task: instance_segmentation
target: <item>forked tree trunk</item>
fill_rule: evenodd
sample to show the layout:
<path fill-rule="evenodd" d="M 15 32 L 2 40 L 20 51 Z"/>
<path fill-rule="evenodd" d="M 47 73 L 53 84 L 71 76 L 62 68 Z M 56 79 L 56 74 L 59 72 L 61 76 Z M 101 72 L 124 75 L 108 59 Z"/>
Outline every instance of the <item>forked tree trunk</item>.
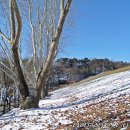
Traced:
<path fill-rule="evenodd" d="M 54 38 L 52 40 L 51 47 L 45 64 L 43 64 L 43 66 L 39 74 L 38 75 L 36 83 L 35 95 L 34 96 L 30 96 L 29 93 L 28 85 L 27 84 L 21 67 L 18 53 L 18 49 L 19 39 L 21 34 L 22 24 L 21 16 L 20 15 L 16 1 L 17 0 L 9 0 L 10 5 L 11 21 L 11 39 L 7 38 L 1 31 L 0 33 L 10 44 L 12 48 L 13 57 L 16 70 L 19 81 L 19 87 L 20 93 L 23 99 L 21 106 L 24 109 L 33 108 L 37 108 L 38 106 L 39 101 L 41 97 L 41 93 L 42 89 L 45 90 L 46 82 L 50 69 L 51 65 L 52 67 L 53 60 L 57 51 L 59 41 L 63 28 L 64 23 L 67 15 L 69 11 L 72 0 L 67 0 L 65 3 L 65 0 L 61 0 L 60 16 Z M 44 95 L 45 95 L 45 91 L 44 91 Z M 16 17 L 16 21 L 15 19 Z M 16 22 L 17 20 L 17 24 Z M 16 27 L 17 25 L 17 29 Z"/>
<path fill-rule="evenodd" d="M 34 97 L 31 99 L 27 99 L 25 102 L 24 108 L 25 107 L 38 107 L 38 103 L 41 97 L 41 93 L 42 89 L 45 90 L 46 82 L 46 80 L 47 80 L 50 69 L 50 68 L 52 65 L 55 55 L 57 51 L 59 41 L 63 28 L 64 23 L 67 15 L 69 11 L 72 0 L 68 0 L 65 6 L 64 5 L 64 0 L 61 0 L 61 5 L 60 16 L 57 29 L 55 33 L 55 35 L 52 41 L 50 51 L 49 49 L 49 53 L 45 64 L 43 64 L 43 66 L 39 74 L 38 75 L 36 85 L 35 93 L 35 97 Z M 45 95 L 45 91 L 44 91 L 43 95 Z"/>
<path fill-rule="evenodd" d="M 63 28 L 63 26 L 65 22 L 66 17 L 69 11 L 72 0 L 68 0 L 65 6 L 64 5 L 64 0 L 61 0 L 61 5 L 60 3 L 61 8 L 60 12 L 60 16 L 57 29 L 55 33 L 55 35 L 52 41 L 50 50 L 49 51 L 49 52 L 45 65 L 43 65 L 43 68 L 40 73 L 37 79 L 36 94 L 36 96 L 39 100 L 40 98 L 42 87 L 45 87 L 47 77 L 50 70 L 50 68 L 52 65 L 53 60 L 55 56 L 55 54 L 57 50 L 59 41 Z"/>
<path fill-rule="evenodd" d="M 15 67 L 17 74 L 19 84 L 18 86 L 22 99 L 21 106 L 23 106 L 24 102 L 27 101 L 27 97 L 29 97 L 29 89 L 23 73 L 20 63 L 20 60 L 18 50 L 19 39 L 21 34 L 22 26 L 22 22 L 21 18 L 17 4 L 15 0 L 10 0 L 10 10 L 11 26 L 11 41 L 10 43 L 12 47 L 12 51 Z M 16 17 L 17 22 L 16 24 L 15 18 Z M 17 29 L 16 27 L 17 24 Z"/>

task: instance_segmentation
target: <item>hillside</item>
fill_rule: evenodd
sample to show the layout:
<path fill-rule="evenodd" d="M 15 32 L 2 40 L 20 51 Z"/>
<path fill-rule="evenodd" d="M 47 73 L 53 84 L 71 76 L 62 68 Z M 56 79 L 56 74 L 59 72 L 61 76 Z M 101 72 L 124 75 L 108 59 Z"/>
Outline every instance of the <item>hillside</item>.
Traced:
<path fill-rule="evenodd" d="M 40 101 L 38 109 L 21 110 L 18 108 L 13 109 L 8 113 L 0 117 L 0 128 L 3 130 L 30 130 L 56 130 L 73 129 L 80 126 L 80 129 L 91 129 L 95 128 L 97 130 L 98 128 L 107 129 L 117 129 L 117 127 L 123 127 L 129 130 L 130 116 L 130 95 L 129 97 L 130 91 L 130 71 L 126 71 L 106 76 L 90 81 L 86 82 L 81 82 L 80 84 L 68 86 L 64 88 L 59 89 L 49 93 L 49 96 L 45 99 Z"/>

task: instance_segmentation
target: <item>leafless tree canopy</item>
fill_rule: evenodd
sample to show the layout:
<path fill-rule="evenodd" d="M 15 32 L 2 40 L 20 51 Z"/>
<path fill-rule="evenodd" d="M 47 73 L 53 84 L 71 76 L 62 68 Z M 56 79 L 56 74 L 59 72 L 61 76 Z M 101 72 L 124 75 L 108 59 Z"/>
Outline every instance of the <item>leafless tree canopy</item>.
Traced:
<path fill-rule="evenodd" d="M 2 0 L 0 3 L 1 16 L 0 25 L 0 33 L 1 37 L 0 44 L 0 66 L 4 66 L 4 70 L 11 79 L 18 85 L 21 95 L 23 99 L 23 108 L 34 107 L 38 107 L 38 102 L 41 97 L 41 91 L 45 92 L 44 91 L 46 82 L 49 72 L 50 68 L 55 57 L 57 53 L 58 47 L 60 42 L 59 42 L 65 22 L 66 17 L 69 11 L 72 0 L 16 0 Z M 28 86 L 30 83 L 35 89 L 35 95 L 32 100 L 29 90 Z M 27 55 L 27 51 L 30 54 L 26 61 L 21 57 Z M 32 64 L 32 68 L 28 71 L 30 64 Z M 2 62 L 6 61 L 9 63 Z"/>

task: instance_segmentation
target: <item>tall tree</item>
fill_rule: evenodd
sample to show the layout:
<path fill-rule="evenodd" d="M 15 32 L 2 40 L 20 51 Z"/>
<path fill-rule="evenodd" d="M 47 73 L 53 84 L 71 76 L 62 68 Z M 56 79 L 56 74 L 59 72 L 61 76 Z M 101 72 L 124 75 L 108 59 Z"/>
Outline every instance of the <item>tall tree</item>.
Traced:
<path fill-rule="evenodd" d="M 72 1 L 73 0 L 44 0 L 44 2 L 43 3 L 36 1 L 30 1 L 32 0 L 25 1 L 25 4 L 28 4 L 28 9 L 29 19 L 31 30 L 32 35 L 31 40 L 32 38 L 33 53 L 33 57 L 32 55 L 33 60 L 35 83 L 33 84 L 35 88 L 34 92 L 36 93 L 32 96 L 30 94 L 28 85 L 25 77 L 24 68 L 25 67 L 21 62 L 19 49 L 20 39 L 22 28 L 22 22 L 23 20 L 19 10 L 18 4 L 20 3 L 15 0 L 9 0 L 10 16 L 10 21 L 8 21 L 10 25 L 10 38 L 6 35 L 0 30 L 1 37 L 5 39 L 10 45 L 10 47 L 6 47 L 11 49 L 11 53 L 13 58 L 11 62 L 12 65 L 10 65 L 12 68 L 7 68 L 12 72 L 13 66 L 13 64 L 14 64 L 16 72 L 16 76 L 18 80 L 19 85 L 18 85 L 20 93 L 22 97 L 23 101 L 21 105 L 23 109 L 30 108 L 38 107 L 39 99 L 40 101 L 42 89 L 45 90 L 46 83 L 51 66 L 55 57 L 57 53 L 60 38 L 62 33 L 66 18 L 70 8 Z M 37 25 L 35 21 L 33 24 L 34 19 L 31 15 L 36 11 L 34 11 L 32 6 L 32 2 L 36 2 L 37 6 L 37 15 L 36 19 L 39 23 Z M 51 8 L 54 12 L 52 15 L 50 11 L 49 11 Z M 43 6 L 44 7 L 39 6 L 42 4 Z M 41 11 L 43 11 L 43 15 L 42 13 Z M 25 30 L 23 30 L 23 34 Z M 42 36 L 45 35 L 44 37 Z"/>

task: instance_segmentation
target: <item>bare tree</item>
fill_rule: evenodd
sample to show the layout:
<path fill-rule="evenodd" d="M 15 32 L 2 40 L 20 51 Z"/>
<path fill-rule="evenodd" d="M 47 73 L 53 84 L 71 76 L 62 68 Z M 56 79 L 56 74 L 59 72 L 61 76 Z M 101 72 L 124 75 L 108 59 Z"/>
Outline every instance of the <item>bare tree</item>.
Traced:
<path fill-rule="evenodd" d="M 19 85 L 18 85 L 20 93 L 22 97 L 23 101 L 21 105 L 23 109 L 30 108 L 38 107 L 38 104 L 41 97 L 41 94 L 42 90 L 45 90 L 46 83 L 50 69 L 52 65 L 54 59 L 57 53 L 59 42 L 60 44 L 60 38 L 62 33 L 63 27 L 65 23 L 66 17 L 69 11 L 72 1 L 73 0 L 53 0 L 35 1 L 37 4 L 36 11 L 35 9 L 34 11 L 32 6 L 34 1 L 29 0 L 28 1 L 24 1 L 28 8 L 29 23 L 31 30 L 31 35 L 33 50 L 32 56 L 33 62 L 33 70 L 35 79 L 35 83 L 34 85 L 35 89 L 34 92 L 35 92 L 34 96 L 30 95 L 29 90 L 29 88 L 25 77 L 24 67 L 26 66 L 22 65 L 19 53 L 19 43 L 21 34 L 22 26 L 22 20 L 18 6 L 18 2 L 15 1 L 17 0 L 9 0 L 10 16 L 10 38 L 6 35 L 0 30 L 0 33 L 3 39 L 7 41 L 10 45 L 11 53 L 13 59 L 9 58 L 11 64 L 12 70 L 13 68 L 13 64 L 14 64 L 16 72 L 16 74 L 14 74 L 16 77 L 18 81 Z M 34 21 L 33 13 L 36 12 L 37 12 L 36 18 L 35 16 L 36 21 Z M 9 68 L 7 69 L 13 73 L 11 69 Z M 40 5 L 44 5 L 43 7 Z M 24 29 L 23 32 L 24 34 Z"/>

